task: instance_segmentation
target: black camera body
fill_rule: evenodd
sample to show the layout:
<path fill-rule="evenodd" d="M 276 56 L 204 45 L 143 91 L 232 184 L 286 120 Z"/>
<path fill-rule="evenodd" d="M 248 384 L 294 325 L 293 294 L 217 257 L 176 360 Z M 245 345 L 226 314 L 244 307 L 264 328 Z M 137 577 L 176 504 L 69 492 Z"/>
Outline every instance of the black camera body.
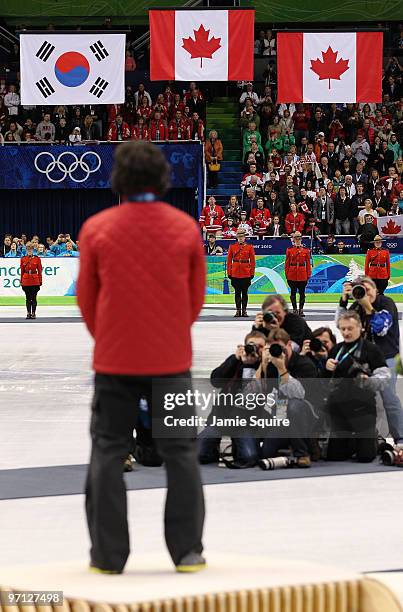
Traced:
<path fill-rule="evenodd" d="M 323 350 L 324 349 L 324 345 L 323 344 L 319 338 L 312 338 L 314 339 L 310 340 L 310 350 L 313 352 L 319 352 Z"/>
<path fill-rule="evenodd" d="M 284 352 L 284 351 L 283 347 L 279 344 L 278 343 L 274 343 L 270 345 L 269 350 L 270 355 L 275 358 L 279 358 Z"/>
<path fill-rule="evenodd" d="M 355 285 L 352 290 L 352 295 L 355 300 L 359 300 L 365 297 L 366 293 L 366 290 L 364 286 L 362 285 Z"/>
<path fill-rule="evenodd" d="M 369 378 L 372 374 L 372 372 L 368 365 L 363 363 L 359 363 L 357 360 L 353 359 L 353 362 L 347 372 L 347 376 L 350 378 L 355 378 L 362 374 L 367 375 Z"/>
<path fill-rule="evenodd" d="M 263 321 L 266 323 L 277 323 L 277 318 L 274 313 L 270 311 L 266 311 L 263 315 Z"/>
<path fill-rule="evenodd" d="M 251 342 L 245 345 L 245 354 L 249 356 L 258 356 L 258 349 L 257 345 Z"/>

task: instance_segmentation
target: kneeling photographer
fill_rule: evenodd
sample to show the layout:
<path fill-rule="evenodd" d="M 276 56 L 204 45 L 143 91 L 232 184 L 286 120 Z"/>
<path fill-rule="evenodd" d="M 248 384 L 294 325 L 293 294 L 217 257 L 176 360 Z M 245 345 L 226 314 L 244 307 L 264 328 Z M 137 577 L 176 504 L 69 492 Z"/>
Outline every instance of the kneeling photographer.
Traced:
<path fill-rule="evenodd" d="M 378 294 L 375 283 L 371 278 L 363 276 L 343 285 L 343 292 L 336 313 L 336 324 L 341 314 L 347 310 L 349 298 L 354 300 L 348 311 L 355 311 L 359 316 L 364 331 L 363 334 L 364 338 L 376 344 L 383 356 L 390 371 L 391 379 L 381 392 L 384 407 L 391 436 L 393 437 L 396 445 L 403 448 L 403 409 L 396 388 L 396 374 L 395 357 L 399 354 L 400 344 L 398 313 L 395 303 L 390 297 Z"/>
<path fill-rule="evenodd" d="M 313 338 L 310 340 L 304 340 L 300 354 L 301 355 L 309 357 L 313 362 L 317 369 L 318 375 L 320 375 L 324 371 L 330 350 L 336 345 L 336 338 L 332 331 L 329 327 L 320 327 L 312 331 Z"/>
<path fill-rule="evenodd" d="M 261 332 L 268 336 L 272 330 L 281 329 L 288 333 L 292 342 L 295 343 L 294 349 L 299 350 L 302 346 L 305 339 L 312 339 L 313 335 L 311 330 L 304 319 L 297 314 L 289 312 L 287 303 L 281 295 L 275 294 L 267 297 L 262 304 L 262 312 L 256 315 L 254 324 L 252 329 Z"/>
<path fill-rule="evenodd" d="M 289 422 L 289 437 L 281 438 L 272 437 L 262 439 L 262 445 L 259 452 L 261 458 L 264 459 L 276 456 L 278 449 L 290 446 L 298 467 L 310 467 L 311 463 L 310 452 L 310 440 L 317 418 L 312 406 L 306 399 L 306 390 L 300 379 L 312 379 L 307 382 L 310 387 L 317 376 L 317 371 L 312 361 L 307 357 L 293 351 L 290 335 L 283 329 L 271 330 L 262 354 L 262 363 L 256 373 L 256 377 L 266 392 L 270 392 L 274 386 L 274 393 L 277 397 L 276 406 L 272 408 L 278 417 L 280 412 L 285 412 Z"/>
<path fill-rule="evenodd" d="M 244 345 L 238 345 L 234 354 L 230 355 L 226 360 L 211 373 L 210 380 L 212 385 L 225 393 L 235 394 L 242 390 L 246 380 L 254 378 L 261 361 L 261 355 L 265 345 L 266 339 L 264 335 L 258 331 L 253 331 L 245 336 Z M 218 463 L 220 456 L 220 444 L 222 435 L 220 429 L 208 424 L 199 437 L 199 460 L 201 464 Z M 257 459 L 256 440 L 246 437 L 232 438 L 232 454 L 236 463 L 236 467 L 247 467 L 255 465 Z M 242 409 L 234 407 L 230 408 L 226 405 L 225 412 L 226 416 L 243 415 Z M 216 411 L 219 417 L 220 407 L 218 404 L 212 411 L 209 416 L 210 423 Z"/>
<path fill-rule="evenodd" d="M 376 418 L 376 393 L 390 382 L 391 376 L 381 351 L 375 344 L 362 337 L 362 324 L 358 313 L 351 310 L 339 315 L 338 326 L 344 340 L 331 350 L 326 365 L 326 372 L 329 379 L 328 411 L 331 422 L 331 431 L 326 459 L 337 461 L 349 459 L 355 454 L 358 462 L 370 462 L 375 458 L 377 451 Z"/>

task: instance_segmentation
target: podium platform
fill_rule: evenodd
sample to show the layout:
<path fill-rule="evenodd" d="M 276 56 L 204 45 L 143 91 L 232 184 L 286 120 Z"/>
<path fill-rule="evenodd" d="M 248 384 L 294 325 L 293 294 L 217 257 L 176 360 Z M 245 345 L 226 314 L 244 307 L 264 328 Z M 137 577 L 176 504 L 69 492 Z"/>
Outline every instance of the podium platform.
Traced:
<path fill-rule="evenodd" d="M 216 554 L 207 552 L 208 569 L 196 574 L 176 574 L 168 557 L 160 555 L 132 555 L 123 575 L 102 575 L 89 572 L 87 562 L 77 562 L 31 566 L 21 565 L 0 569 L 0 590 L 3 594 L 0 612 L 16 612 L 17 607 L 6 605 L 4 594 L 10 591 L 64 591 L 64 602 L 62 606 L 40 605 L 19 606 L 20 612 L 403 612 L 402 608 L 393 592 L 380 581 L 345 570 L 317 564 L 279 560 L 268 557 Z"/>

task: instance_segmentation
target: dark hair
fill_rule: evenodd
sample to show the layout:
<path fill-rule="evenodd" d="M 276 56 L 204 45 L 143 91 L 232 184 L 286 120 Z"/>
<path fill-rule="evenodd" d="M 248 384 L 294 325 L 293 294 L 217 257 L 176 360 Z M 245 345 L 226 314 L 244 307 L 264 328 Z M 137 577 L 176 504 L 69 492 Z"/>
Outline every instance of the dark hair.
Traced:
<path fill-rule="evenodd" d="M 254 330 L 246 335 L 244 340 L 244 344 L 247 344 L 249 341 L 250 340 L 254 338 L 261 338 L 265 341 L 266 341 L 266 337 L 264 333 L 257 331 L 259 330 Z"/>
<path fill-rule="evenodd" d="M 266 297 L 262 304 L 262 311 L 265 311 L 269 306 L 275 302 L 279 302 L 283 308 L 285 312 L 288 312 L 288 306 L 286 300 L 279 294 L 274 294 Z"/>
<path fill-rule="evenodd" d="M 111 180 L 112 189 L 121 195 L 129 196 L 146 191 L 150 191 L 160 196 L 164 195 L 170 186 L 170 167 L 164 155 L 160 149 L 150 142 L 138 141 L 130 141 L 116 147 L 115 152 L 115 160 Z"/>
<path fill-rule="evenodd" d="M 314 330 L 313 331 L 313 337 L 317 337 L 323 334 L 323 333 L 327 333 L 332 343 L 335 344 L 337 343 L 336 337 L 331 329 L 332 328 L 327 327 L 323 326 L 325 327 L 320 327 Z"/>

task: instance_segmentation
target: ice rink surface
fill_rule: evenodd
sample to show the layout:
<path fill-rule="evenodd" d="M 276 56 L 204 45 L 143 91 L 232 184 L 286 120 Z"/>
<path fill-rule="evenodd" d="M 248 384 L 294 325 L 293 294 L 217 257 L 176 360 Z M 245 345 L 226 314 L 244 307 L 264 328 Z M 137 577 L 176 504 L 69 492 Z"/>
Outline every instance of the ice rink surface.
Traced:
<path fill-rule="evenodd" d="M 24 496 L 23 468 L 38 468 L 39 480 L 47 478 L 48 466 L 63 466 L 67 469 L 87 463 L 89 456 L 88 429 L 92 383 L 91 360 L 92 342 L 74 307 L 39 307 L 37 321 L 10 322 L 25 316 L 21 306 L 0 309 L 1 354 L 0 363 L 0 477 L 18 475 L 19 499 L 0 499 L 0 565 L 57 562 L 87 558 L 88 544 L 82 494 L 43 496 Z M 206 485 L 207 516 L 205 531 L 206 552 L 212 550 L 224 553 L 267 555 L 273 558 L 313 561 L 363 572 L 403 569 L 403 531 L 401 527 L 401 509 L 403 505 L 403 469 L 385 471 L 374 465 L 373 471 L 315 477 L 315 466 L 299 477 L 274 480 L 255 480 Z M 252 320 L 231 320 L 232 310 L 207 306 L 193 329 L 195 375 L 205 376 L 236 348 L 251 327 Z M 131 490 L 128 494 L 132 548 L 138 552 L 158 553 L 164 550 L 162 531 L 164 487 Z M 311 328 L 333 324 L 334 305 L 311 306 L 307 310 Z M 250 315 L 258 310 L 250 308 Z"/>

